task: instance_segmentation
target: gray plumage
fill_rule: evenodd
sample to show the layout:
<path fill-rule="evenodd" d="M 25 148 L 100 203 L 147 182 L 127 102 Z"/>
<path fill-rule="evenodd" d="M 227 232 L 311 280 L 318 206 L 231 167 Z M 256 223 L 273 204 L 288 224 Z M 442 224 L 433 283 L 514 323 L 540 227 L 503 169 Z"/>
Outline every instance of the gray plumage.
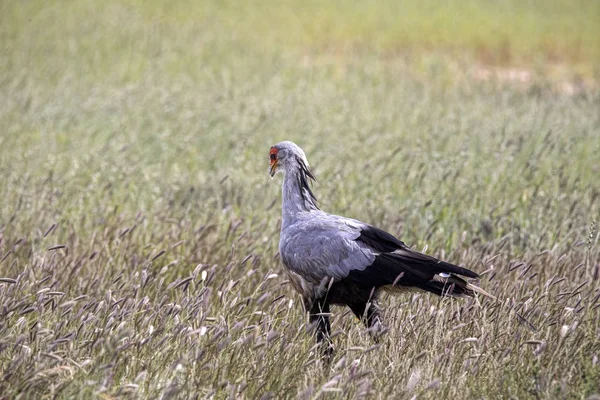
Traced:
<path fill-rule="evenodd" d="M 272 147 L 270 151 L 270 176 L 280 172 L 284 174 L 282 193 L 282 223 L 279 247 L 281 259 L 294 287 L 302 296 L 311 321 L 316 327 L 318 341 L 327 343 L 326 354 L 333 350 L 328 338 L 330 329 L 328 314 L 330 304 L 348 305 L 357 317 L 363 320 L 376 339 L 384 330 L 376 297 L 380 290 L 385 289 L 393 292 L 405 290 L 422 290 L 440 295 L 461 296 L 473 296 L 475 291 L 488 295 L 483 290 L 466 282 L 460 275 L 471 278 L 479 277 L 475 272 L 436 259 L 412 250 L 391 234 L 360 221 L 326 213 L 318 208 L 316 199 L 308 183 L 314 178 L 305 155 L 301 148 L 289 141 L 283 141 Z"/>

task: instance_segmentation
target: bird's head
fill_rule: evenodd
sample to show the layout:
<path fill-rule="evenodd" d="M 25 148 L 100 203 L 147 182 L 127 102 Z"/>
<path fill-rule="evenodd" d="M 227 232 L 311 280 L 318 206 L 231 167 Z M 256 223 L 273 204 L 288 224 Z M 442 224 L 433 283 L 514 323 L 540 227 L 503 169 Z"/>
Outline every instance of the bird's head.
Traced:
<path fill-rule="evenodd" d="M 304 151 L 296 144 L 290 141 L 283 141 L 271 147 L 269 154 L 270 162 L 269 173 L 272 178 L 276 173 L 289 171 L 291 169 L 300 169 L 309 177 L 314 180 L 315 178 L 309 169 L 309 165 Z"/>

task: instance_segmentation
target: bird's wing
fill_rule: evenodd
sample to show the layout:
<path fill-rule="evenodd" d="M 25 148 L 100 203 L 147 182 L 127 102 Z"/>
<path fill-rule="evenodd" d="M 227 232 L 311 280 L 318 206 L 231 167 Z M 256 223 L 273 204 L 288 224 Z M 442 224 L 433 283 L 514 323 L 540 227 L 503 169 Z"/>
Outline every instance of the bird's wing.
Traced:
<path fill-rule="evenodd" d="M 382 230 L 356 220 L 321 213 L 300 221 L 286 229 L 281 238 L 280 249 L 283 262 L 293 272 L 315 285 L 322 284 L 324 280 L 344 281 L 366 288 L 393 286 L 398 287 L 410 287 L 440 294 L 447 294 L 448 287 L 452 286 L 455 295 L 473 295 L 467 283 L 457 275 L 473 278 L 479 277 L 473 271 L 439 260 L 412 250 L 392 235 Z"/>
<path fill-rule="evenodd" d="M 350 271 L 364 269 L 373 263 L 376 255 L 371 248 L 356 240 L 360 235 L 360 229 L 352 223 L 348 224 L 341 220 L 337 220 L 326 214 L 322 213 L 317 216 L 300 220 L 286 229 L 282 231 L 280 241 L 280 252 L 283 263 L 292 271 L 311 283 L 318 286 L 325 279 L 332 279 L 338 281 L 348 276 Z"/>
<path fill-rule="evenodd" d="M 393 254 L 393 257 L 412 265 L 425 265 L 432 269 L 437 273 L 450 273 L 464 276 L 472 278 L 477 278 L 478 274 L 468 269 L 451 264 L 421 253 L 411 249 L 392 235 L 378 228 L 365 224 L 363 224 L 357 241 L 364 243 L 371 248 L 383 254 L 388 253 Z"/>
<path fill-rule="evenodd" d="M 360 234 L 356 241 L 364 244 L 377 253 L 374 260 L 366 269 L 349 271 L 345 281 L 365 287 L 385 287 L 398 289 L 414 288 L 434 293 L 439 295 L 468 296 L 473 296 L 473 287 L 460 277 L 477 278 L 478 274 L 472 271 L 418 252 L 409 248 L 402 242 L 390 234 L 380 229 L 364 224 L 361 229 Z"/>

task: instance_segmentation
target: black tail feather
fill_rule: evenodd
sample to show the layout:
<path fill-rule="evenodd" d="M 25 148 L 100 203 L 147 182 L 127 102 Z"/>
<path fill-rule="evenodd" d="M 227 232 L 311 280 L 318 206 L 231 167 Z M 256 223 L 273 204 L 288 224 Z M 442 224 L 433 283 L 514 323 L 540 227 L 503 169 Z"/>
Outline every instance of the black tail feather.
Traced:
<path fill-rule="evenodd" d="M 419 288 L 425 291 L 433 293 L 440 296 L 461 297 L 473 297 L 474 293 L 468 286 L 466 281 L 459 277 L 452 275 L 446 278 L 436 275 L 433 280 L 431 280 L 419 286 Z"/>
<path fill-rule="evenodd" d="M 348 277 L 355 284 L 365 288 L 377 288 L 393 286 L 399 289 L 408 289 L 413 288 L 422 290 L 442 296 L 460 297 L 465 296 L 472 297 L 474 293 L 465 280 L 457 275 L 473 278 L 479 277 L 476 273 L 467 269 L 450 264 L 408 249 L 403 249 L 390 253 L 384 253 L 377 256 L 373 264 L 361 271 L 353 270 Z"/>

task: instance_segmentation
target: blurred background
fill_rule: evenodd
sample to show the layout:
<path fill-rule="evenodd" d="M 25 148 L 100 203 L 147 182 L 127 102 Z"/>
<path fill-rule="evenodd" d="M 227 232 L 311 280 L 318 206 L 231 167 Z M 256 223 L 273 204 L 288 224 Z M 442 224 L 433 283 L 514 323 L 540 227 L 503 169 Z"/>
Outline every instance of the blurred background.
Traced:
<path fill-rule="evenodd" d="M 270 391 L 277 396 L 291 396 L 325 384 L 331 377 L 319 370 L 306 371 L 311 340 L 293 339 L 303 318 L 299 303 L 287 309 L 288 299 L 295 299 L 281 277 L 263 282 L 272 273 L 282 273 L 276 255 L 279 238 L 280 176 L 268 179 L 268 147 L 282 140 L 296 141 L 305 151 L 319 181 L 313 188 L 324 210 L 368 221 L 400 236 L 409 245 L 488 274 L 484 288 L 517 304 L 531 304 L 554 276 L 561 284 L 550 288 L 562 293 L 582 291 L 576 287 L 586 280 L 592 285 L 598 264 L 597 229 L 600 166 L 600 2 L 593 0 L 0 1 L 0 277 L 15 278 L 17 283 L 0 293 L 5 309 L 0 341 L 14 343 L 19 337 L 33 350 L 31 357 L 16 348 L 0 357 L 0 370 L 10 371 L 0 393 L 48 394 L 48 387 L 60 388 L 62 394 L 105 393 L 118 396 L 123 384 L 134 382 L 142 393 L 154 398 L 169 392 L 181 365 L 188 373 L 182 394 L 205 388 L 205 395 L 223 387 L 222 382 L 250 382 L 244 393 L 251 399 Z M 514 319 L 481 316 L 495 333 L 481 340 L 489 348 L 513 349 L 516 357 L 490 360 L 490 368 L 465 373 L 462 355 L 455 364 L 422 357 L 420 342 L 443 354 L 449 336 L 421 329 L 422 341 L 398 347 L 403 357 L 421 361 L 423 384 L 441 379 L 444 396 L 530 396 L 530 376 L 562 376 L 565 370 L 573 373 L 562 380 L 535 380 L 538 395 L 590 395 L 598 376 L 592 340 L 552 348 L 556 351 L 547 359 L 521 352 L 513 332 Z M 228 343 L 208 341 L 209 335 L 243 320 L 255 324 L 259 336 L 275 330 L 291 340 L 285 354 L 259 360 L 245 351 L 228 352 Z M 564 314 L 565 307 L 582 307 L 573 297 L 547 298 L 528 316 L 537 325 L 548 326 L 539 339 L 556 344 L 563 324 L 587 326 L 584 337 L 596 337 L 598 312 Z M 101 318 L 79 328 L 79 303 L 56 304 L 84 295 L 88 304 L 145 297 L 157 320 L 132 319 L 135 313 L 97 311 Z M 53 358 L 38 355 L 55 351 L 52 342 L 78 328 L 77 344 L 57 356 L 88 363 L 85 373 L 35 374 L 61 364 Z M 202 341 L 211 370 L 192 369 L 198 343 L 173 339 L 182 321 L 199 330 L 202 323 L 208 335 Z M 124 337 L 144 336 L 160 319 L 165 342 L 133 355 L 116 351 Z M 386 376 L 410 377 L 411 363 L 395 363 L 387 358 L 365 359 L 359 370 L 385 371 Z M 220 294 L 227 287 L 232 296 L 251 299 L 252 309 L 280 316 L 255 322 L 256 314 L 238 316 Z M 427 322 L 427 312 L 438 303 L 425 297 L 403 305 L 405 312 L 394 319 Z M 361 393 L 363 380 L 377 391 L 395 397 L 394 385 L 380 377 L 347 378 L 348 393 Z M 180 322 L 163 304 L 187 304 L 186 296 L 205 296 L 199 314 L 183 306 Z M 262 308 L 259 286 L 284 302 Z M 181 289 L 164 290 L 169 283 L 191 276 L 195 280 Z M 39 291 L 50 287 L 64 297 L 40 298 Z M 399 323 L 391 326 L 392 337 L 403 337 L 406 331 Z M 287 367 L 293 377 L 281 384 L 277 379 Z M 135 383 L 141 370 L 156 378 Z M 498 370 L 512 377 L 504 383 L 497 381 Z M 95 331 L 106 332 L 106 339 L 99 345 Z M 597 286 L 587 286 L 592 300 Z"/>
<path fill-rule="evenodd" d="M 407 192 L 393 189 L 402 183 L 367 179 L 394 171 L 394 182 L 422 163 L 442 174 L 459 168 L 456 158 L 470 165 L 462 172 L 468 175 L 493 162 L 490 156 L 502 146 L 521 139 L 532 151 L 549 131 L 559 148 L 583 146 L 580 151 L 590 153 L 590 131 L 597 132 L 597 99 L 600 58 L 600 4 L 595 1 L 538 0 L 522 1 L 348 1 L 232 1 L 133 1 L 3 2 L 1 6 L 0 116 L 3 182 L 1 189 L 7 202 L 0 215 L 4 221 L 12 217 L 19 199 L 35 203 L 22 218 L 36 220 L 43 207 L 65 217 L 69 210 L 117 205 L 132 213 L 153 208 L 196 187 L 195 198 L 213 200 L 224 178 L 251 208 L 270 203 L 277 194 L 276 184 L 266 184 L 266 148 L 283 139 L 295 140 L 306 150 L 318 175 L 341 181 L 323 185 L 325 203 L 339 200 L 341 209 L 353 207 L 352 190 L 342 181 L 358 179 L 361 186 L 372 186 L 374 198 Z M 552 111 L 580 98 L 592 100 L 592 104 L 581 102 L 564 118 Z M 64 193 L 46 198 L 38 191 L 49 178 Z M 591 168 L 581 156 L 574 157 L 585 172 Z M 475 180 L 494 181 L 494 176 L 476 176 Z M 395 165 L 382 159 L 396 156 Z"/>

